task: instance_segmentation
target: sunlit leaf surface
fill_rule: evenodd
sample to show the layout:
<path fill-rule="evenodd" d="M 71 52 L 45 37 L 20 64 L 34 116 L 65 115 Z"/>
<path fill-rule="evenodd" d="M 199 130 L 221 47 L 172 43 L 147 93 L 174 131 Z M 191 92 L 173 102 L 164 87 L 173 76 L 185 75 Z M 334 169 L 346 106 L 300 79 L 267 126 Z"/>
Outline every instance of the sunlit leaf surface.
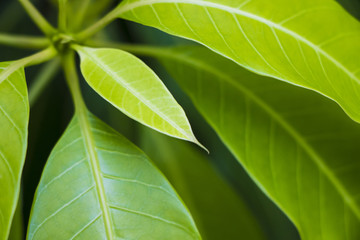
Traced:
<path fill-rule="evenodd" d="M 242 198 L 217 171 L 208 158 L 205 157 L 206 153 L 200 152 L 201 151 L 188 143 L 166 137 L 157 133 L 144 130 L 141 136 L 143 149 L 152 158 L 156 164 L 169 179 L 183 199 L 193 215 L 199 229 L 204 240 L 235 239 L 245 239 L 258 240 L 267 239 L 263 233 L 259 223 L 245 201 Z"/>
<path fill-rule="evenodd" d="M 275 0 L 134 0 L 124 0 L 118 8 L 118 16 L 146 25 L 155 27 L 171 34 L 191 39 L 201 43 L 254 72 L 279 79 L 317 91 L 337 101 L 354 120 L 360 122 L 360 23 L 343 9 L 339 4 L 332 0 L 305 0 L 297 1 Z"/>
<path fill-rule="evenodd" d="M 20 180 L 26 152 L 27 144 L 27 134 L 29 114 L 29 107 L 28 103 L 26 82 L 23 68 L 16 70 L 0 83 L 0 169 L 0 239 L 7 239 L 18 199 L 20 187 Z M 7 68 L 10 64 L 10 63 L 0 63 L 0 72 Z"/>
<path fill-rule="evenodd" d="M 359 190 L 360 172 L 360 126 L 347 117 L 333 102 L 317 94 L 274 80 L 256 75 L 241 68 L 235 64 L 203 48 L 180 48 L 172 50 L 163 50 L 161 55 L 165 65 L 192 99 L 195 105 L 220 136 L 224 142 L 266 194 L 287 214 L 297 227 L 303 239 L 342 240 L 355 240 L 360 238 L 360 194 Z"/>
<path fill-rule="evenodd" d="M 127 115 L 145 125 L 168 135 L 178 138 L 194 142 L 200 145 L 193 134 L 189 123 L 183 110 L 177 103 L 165 86 L 152 70 L 136 57 L 124 51 L 113 49 L 100 49 L 76 46 L 81 58 L 81 70 L 86 80 L 92 88 L 108 101 Z"/>
<path fill-rule="evenodd" d="M 53 150 L 49 158 L 36 193 L 29 226 L 28 239 L 160 239 L 201 239 L 192 219 L 182 202 L 164 177 L 154 166 L 145 154 L 123 137 L 105 124 L 90 114 L 86 116 L 75 116 L 68 128 Z"/>

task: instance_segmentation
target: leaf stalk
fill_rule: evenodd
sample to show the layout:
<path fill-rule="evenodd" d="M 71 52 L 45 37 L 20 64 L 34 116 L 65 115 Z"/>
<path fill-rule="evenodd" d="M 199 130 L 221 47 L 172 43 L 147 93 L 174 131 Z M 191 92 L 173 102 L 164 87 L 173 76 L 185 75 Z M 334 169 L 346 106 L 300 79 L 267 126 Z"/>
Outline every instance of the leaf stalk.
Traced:
<path fill-rule="evenodd" d="M 0 33 L 0 45 L 5 45 L 13 47 L 31 49 L 42 49 L 47 47 L 50 45 L 50 41 L 46 38 L 44 37 L 40 37 L 21 35 L 15 35 Z"/>
<path fill-rule="evenodd" d="M 106 15 L 95 23 L 83 31 L 79 33 L 76 37 L 77 40 L 81 42 L 84 41 L 92 36 L 101 30 L 105 27 L 115 19 L 117 18 L 118 12 L 118 7 L 117 7 L 111 11 Z"/>
<path fill-rule="evenodd" d="M 45 35 L 50 36 L 56 33 L 56 29 L 50 24 L 34 6 L 29 0 L 19 0 L 19 1 L 22 5 L 27 13 L 28 13 L 30 17 L 39 28 Z"/>
<path fill-rule="evenodd" d="M 67 27 L 67 11 L 66 6 L 67 0 L 58 0 L 59 4 L 59 11 L 58 22 L 58 26 L 60 30 L 65 31 Z"/>
<path fill-rule="evenodd" d="M 0 84 L 8 77 L 14 72 L 20 68 L 39 64 L 47 61 L 51 59 L 55 56 L 56 56 L 57 52 L 53 47 L 50 47 L 46 49 L 30 56 L 12 62 L 5 70 L 0 73 Z"/>
<path fill-rule="evenodd" d="M 78 115 L 81 115 L 86 114 L 86 106 L 83 99 L 80 88 L 79 81 L 79 80 L 76 69 L 74 51 L 70 50 L 65 53 L 62 57 L 62 63 L 67 83 L 69 87 L 73 100 L 75 106 L 75 110 Z"/>
<path fill-rule="evenodd" d="M 171 52 L 168 51 L 168 47 L 158 46 L 145 45 L 137 44 L 125 44 L 114 42 L 109 41 L 93 40 L 88 40 L 90 41 L 86 41 L 86 45 L 92 47 L 99 47 L 114 48 L 123 50 L 131 53 L 136 55 L 154 57 L 160 57 L 158 56 L 167 57 L 173 57 L 171 53 Z"/>

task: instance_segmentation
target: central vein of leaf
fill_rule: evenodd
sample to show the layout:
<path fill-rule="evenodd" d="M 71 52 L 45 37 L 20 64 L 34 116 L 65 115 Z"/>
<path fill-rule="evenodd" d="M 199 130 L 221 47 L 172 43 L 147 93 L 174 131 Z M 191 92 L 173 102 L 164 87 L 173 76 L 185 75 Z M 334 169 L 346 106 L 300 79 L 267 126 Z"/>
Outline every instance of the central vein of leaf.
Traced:
<path fill-rule="evenodd" d="M 107 202 L 105 190 L 101 172 L 101 170 L 97 153 L 96 153 L 94 140 L 92 135 L 90 123 L 88 117 L 88 111 L 82 98 L 76 71 L 74 57 L 73 53 L 64 55 L 63 62 L 68 83 L 74 100 L 75 106 L 76 115 L 78 118 L 82 136 L 83 136 L 87 154 L 89 158 L 90 162 L 91 171 L 95 181 L 98 199 L 102 213 L 107 239 L 111 240 L 115 239 L 112 226 L 113 226 L 111 219 L 109 208 Z"/>
<path fill-rule="evenodd" d="M 91 169 L 93 174 L 96 185 L 97 194 L 99 198 L 100 205 L 103 215 L 104 222 L 106 230 L 107 237 L 109 240 L 114 239 L 112 227 L 112 223 L 110 214 L 107 202 L 100 166 L 98 156 L 95 150 L 95 146 L 88 118 L 86 109 L 82 109 L 82 112 L 78 111 L 78 115 L 81 131 L 85 141 L 86 148 L 91 165 Z"/>

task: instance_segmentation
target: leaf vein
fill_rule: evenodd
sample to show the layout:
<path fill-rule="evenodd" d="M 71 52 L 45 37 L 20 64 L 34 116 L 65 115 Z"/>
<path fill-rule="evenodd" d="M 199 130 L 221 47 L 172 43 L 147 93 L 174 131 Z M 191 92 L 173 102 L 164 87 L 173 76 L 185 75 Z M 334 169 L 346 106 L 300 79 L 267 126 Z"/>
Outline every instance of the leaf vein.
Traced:
<path fill-rule="evenodd" d="M 64 209 L 70 205 L 74 202 L 79 199 L 87 193 L 96 186 L 94 185 L 91 186 L 82 192 L 70 201 L 65 204 L 62 206 L 57 210 L 53 213 L 47 217 L 39 224 L 37 226 L 34 230 L 32 234 L 31 235 L 31 239 L 35 238 L 34 237 L 38 232 L 43 225 L 49 220 L 55 216 Z"/>
<path fill-rule="evenodd" d="M 138 215 L 149 218 L 166 223 L 174 226 L 186 232 L 191 236 L 195 235 L 190 231 L 189 232 L 188 228 L 180 224 L 170 220 L 157 216 L 147 213 L 127 208 L 121 206 L 109 205 L 110 208 L 120 211 L 122 211 Z"/>

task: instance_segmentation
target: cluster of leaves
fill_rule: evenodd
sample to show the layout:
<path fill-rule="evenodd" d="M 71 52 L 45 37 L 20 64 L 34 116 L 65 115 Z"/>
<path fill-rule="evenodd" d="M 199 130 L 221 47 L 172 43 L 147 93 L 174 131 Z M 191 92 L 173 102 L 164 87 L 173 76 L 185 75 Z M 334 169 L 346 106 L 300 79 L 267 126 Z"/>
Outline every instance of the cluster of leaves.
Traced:
<path fill-rule="evenodd" d="M 360 191 L 359 187 L 360 125 L 360 23 L 333 0 L 303 0 L 290 3 L 282 0 L 123 0 L 107 14 L 82 31 L 86 19 L 95 19 L 112 1 L 104 0 L 91 8 L 92 0 L 73 1 L 59 0 L 58 28 L 53 27 L 28 0 L 18 0 L 46 37 L 21 36 L 0 34 L 0 43 L 20 47 L 45 49 L 35 54 L 15 61 L 0 63 L 0 159 L 0 239 L 7 239 L 20 193 L 20 181 L 27 148 L 29 109 L 57 68 L 61 65 L 74 102 L 75 113 L 69 125 L 49 156 L 34 198 L 27 234 L 28 239 L 225 239 L 248 236 L 252 239 L 266 239 L 244 204 L 206 161 L 188 146 L 151 133 L 144 134 L 143 146 L 160 168 L 166 173 L 189 208 L 191 213 L 165 177 L 145 154 L 124 137 L 89 112 L 81 94 L 75 58 L 75 52 L 80 56 L 80 70 L 88 85 L 107 101 L 129 117 L 163 134 L 195 143 L 206 150 L 195 137 L 183 110 L 153 70 L 132 54 L 158 59 L 191 99 L 197 109 L 260 188 L 291 220 L 297 228 L 302 239 L 360 239 Z M 196 45 L 171 47 L 121 44 L 107 41 L 98 32 L 118 17 L 159 29 L 167 33 L 204 44 L 207 48 Z M 47 70 L 28 94 L 24 68 L 49 61 Z M 225 228 L 230 223 L 213 220 L 219 216 L 222 220 L 230 216 L 239 224 L 246 225 L 246 233 L 215 231 L 214 228 Z M 208 196 L 200 196 L 195 189 L 210 188 Z M 230 200 L 219 210 L 219 197 Z M 202 181 L 191 181 L 201 177 Z"/>

